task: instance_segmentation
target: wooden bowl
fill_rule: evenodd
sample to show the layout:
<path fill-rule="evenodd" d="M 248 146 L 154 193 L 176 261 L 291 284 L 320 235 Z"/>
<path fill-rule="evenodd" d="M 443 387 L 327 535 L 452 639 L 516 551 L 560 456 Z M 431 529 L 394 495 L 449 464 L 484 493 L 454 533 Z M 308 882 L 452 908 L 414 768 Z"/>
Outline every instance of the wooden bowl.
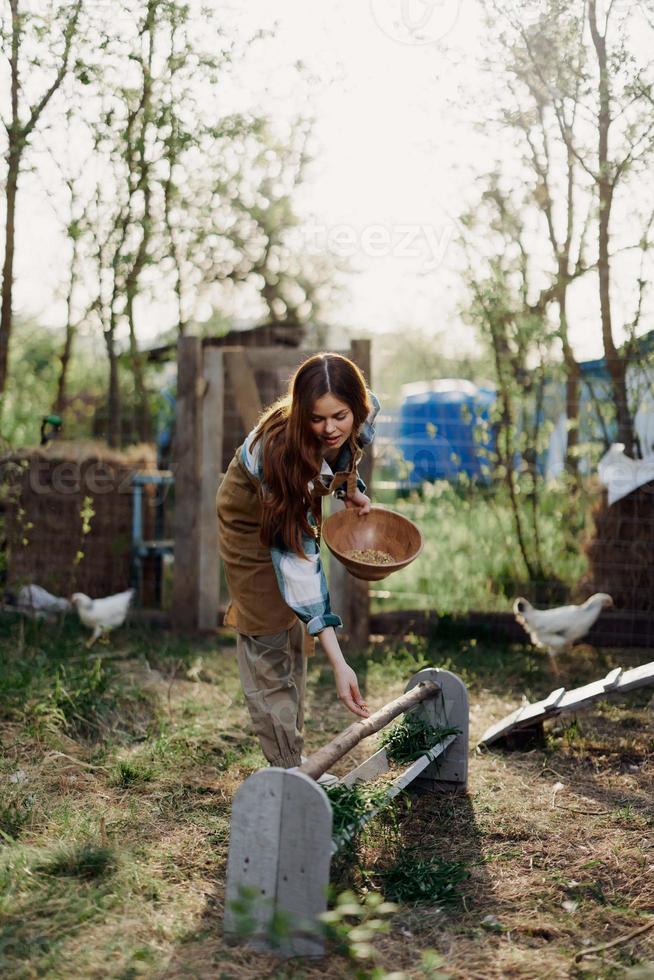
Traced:
<path fill-rule="evenodd" d="M 423 549 L 423 538 L 420 530 L 414 523 L 394 511 L 373 507 L 369 514 L 362 516 L 354 509 L 344 509 L 333 514 L 322 524 L 322 537 L 330 551 L 347 569 L 355 577 L 371 581 L 379 581 L 412 562 Z M 392 563 L 381 565 L 364 562 L 347 556 L 349 551 L 372 549 L 387 552 L 393 559 Z"/>

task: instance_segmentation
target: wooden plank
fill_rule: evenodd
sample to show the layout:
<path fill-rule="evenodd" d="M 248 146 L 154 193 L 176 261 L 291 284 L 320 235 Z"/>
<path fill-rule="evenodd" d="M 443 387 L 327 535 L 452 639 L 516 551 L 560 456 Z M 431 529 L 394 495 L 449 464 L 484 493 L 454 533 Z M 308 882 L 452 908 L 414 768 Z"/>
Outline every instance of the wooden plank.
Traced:
<path fill-rule="evenodd" d="M 243 916 L 237 912 L 236 903 L 243 901 L 247 903 L 247 917 L 253 921 L 253 930 L 246 940 L 256 948 L 266 948 L 266 940 L 274 908 L 279 864 L 279 837 L 282 819 L 284 770 L 276 768 L 257 771 L 242 783 L 235 795 L 232 806 L 223 928 L 226 936 L 243 938 Z"/>
<path fill-rule="evenodd" d="M 650 662 L 632 669 L 623 673 L 614 689 L 617 692 L 622 692 L 654 684 L 654 662 Z"/>
<path fill-rule="evenodd" d="M 224 931 L 227 937 L 244 940 L 249 947 L 261 952 L 273 952 L 283 956 L 310 956 L 323 954 L 321 935 L 316 933 L 317 915 L 326 910 L 331 846 L 332 812 L 325 793 L 314 781 L 297 772 L 271 767 L 255 773 L 244 782 L 235 795 L 232 810 L 225 902 Z M 247 915 L 239 915 L 236 905 L 239 901 L 246 902 Z M 245 917 L 251 919 L 251 929 L 244 931 Z M 281 918 L 283 931 L 277 924 Z"/>
<path fill-rule="evenodd" d="M 370 607 L 369 582 L 352 577 L 347 572 L 349 580 L 349 587 L 347 597 L 347 615 L 349 622 L 350 647 L 356 651 L 364 651 L 368 648 L 370 633 Z M 349 356 L 362 372 L 369 388 L 372 388 L 371 369 L 371 340 L 352 340 Z M 358 470 L 367 487 L 369 497 L 373 494 L 372 480 L 373 472 L 373 451 L 370 447 L 364 454 Z"/>
<path fill-rule="evenodd" d="M 199 560 L 198 577 L 199 588 L 198 603 L 198 626 L 200 630 L 212 630 L 217 627 L 220 601 L 220 561 L 218 553 L 218 526 L 216 514 L 216 495 L 221 477 L 223 450 L 224 376 L 223 352 L 221 348 L 209 348 L 204 349 L 203 377 L 206 382 L 206 390 L 201 406 L 201 454 Z"/>
<path fill-rule="evenodd" d="M 450 671 L 436 668 L 426 668 L 413 675 L 406 687 L 407 692 L 411 691 L 416 685 L 432 681 L 440 687 L 440 693 L 437 697 L 424 701 L 412 710 L 429 724 L 436 728 L 454 727 L 461 733 L 456 736 L 445 758 L 438 764 L 431 765 L 425 772 L 420 785 L 424 788 L 434 791 L 467 787 L 469 726 L 469 705 L 466 687 L 459 677 Z"/>
<path fill-rule="evenodd" d="M 556 716 L 564 711 L 575 711 L 583 709 L 598 700 L 602 700 L 612 695 L 645 686 L 654 685 L 654 661 L 625 672 L 622 668 L 614 668 L 604 678 L 569 691 L 559 689 L 541 701 L 515 711 L 487 729 L 478 744 L 487 746 L 493 744 L 514 730 L 518 730 L 537 719 L 543 721 Z"/>
<path fill-rule="evenodd" d="M 262 407 L 259 392 L 250 358 L 250 351 L 243 348 L 223 348 L 221 352 L 224 359 L 224 365 L 230 381 L 235 402 L 242 421 L 245 432 L 249 433 L 256 423 L 262 411 Z"/>
<path fill-rule="evenodd" d="M 175 506 L 174 517 L 175 557 L 173 571 L 173 597 L 172 620 L 174 628 L 189 631 L 197 629 L 199 585 L 199 556 L 201 447 L 199 391 L 198 382 L 202 381 L 202 346 L 200 338 L 189 336 L 180 339 L 178 345 L 176 421 L 173 455 L 173 466 L 175 482 Z"/>
<path fill-rule="evenodd" d="M 617 667 L 607 674 L 603 681 L 604 690 L 609 690 L 617 685 L 623 673 L 623 669 L 621 667 Z"/>
<path fill-rule="evenodd" d="M 389 765 L 385 749 L 381 748 L 362 763 L 340 778 L 340 783 L 346 786 L 351 786 L 358 782 L 366 782 L 374 779 L 388 771 Z"/>
<path fill-rule="evenodd" d="M 329 554 L 329 590 L 331 607 L 335 614 L 340 616 L 343 622 L 343 634 L 338 634 L 343 647 L 347 649 L 353 625 L 349 594 L 350 585 L 354 581 L 343 564 L 336 559 L 333 555 Z M 345 508 L 344 502 L 331 495 L 323 500 L 324 519 L 332 514 Z M 323 543 L 322 550 L 326 552 L 326 547 Z"/>
<path fill-rule="evenodd" d="M 289 924 L 290 932 L 277 952 L 287 956 L 320 956 L 325 951 L 321 936 L 315 934 L 318 917 L 327 910 L 327 902 L 331 857 L 332 809 L 323 789 L 310 778 L 301 773 L 286 771 L 284 775 L 284 790 L 279 849 L 279 862 L 277 878 L 276 907 Z"/>
<path fill-rule="evenodd" d="M 654 645 L 654 618 L 651 614 L 637 611 L 620 610 L 616 612 L 605 611 L 582 642 L 598 647 L 620 647 L 651 649 Z M 520 625 L 516 623 L 512 613 L 471 611 L 466 614 L 448 617 L 448 628 L 459 630 L 463 635 L 477 636 L 484 635 L 494 640 L 529 644 L 529 639 Z M 438 630 L 439 618 L 438 614 L 428 609 L 406 609 L 371 614 L 370 627 L 372 635 L 403 636 L 410 632 L 421 636 L 430 635 Z"/>

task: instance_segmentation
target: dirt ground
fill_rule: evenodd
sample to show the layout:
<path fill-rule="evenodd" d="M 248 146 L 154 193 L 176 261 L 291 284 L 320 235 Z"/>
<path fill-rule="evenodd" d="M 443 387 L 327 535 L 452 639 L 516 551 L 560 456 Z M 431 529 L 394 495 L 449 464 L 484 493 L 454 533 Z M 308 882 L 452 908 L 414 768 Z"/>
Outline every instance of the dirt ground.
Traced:
<path fill-rule="evenodd" d="M 13 794 L 30 791 L 31 819 L 1 846 L 0 973 L 4 977 L 127 978 L 140 977 L 239 980 L 391 976 L 473 978 L 654 977 L 654 897 L 654 722 L 651 690 L 635 692 L 549 724 L 543 742 L 521 751 L 477 751 L 473 745 L 487 726 L 515 708 L 524 694 L 532 701 L 553 688 L 544 659 L 522 646 L 505 650 L 489 641 L 448 638 L 381 645 L 354 661 L 372 709 L 400 694 L 410 674 L 428 664 L 455 670 L 469 687 L 471 711 L 471 751 L 468 793 L 455 796 L 420 795 L 398 804 L 396 827 L 377 819 L 367 827 L 346 867 L 334 865 L 333 886 L 364 893 L 401 850 L 462 863 L 467 873 L 453 905 L 405 903 L 390 918 L 390 932 L 374 937 L 375 960 L 359 965 L 333 946 L 323 959 L 285 962 L 222 943 L 221 931 L 231 798 L 242 779 L 262 764 L 238 687 L 233 645 L 224 639 L 170 648 L 156 636 L 115 641 L 107 655 L 121 683 L 130 685 L 131 737 L 92 739 L 51 726 L 45 730 L 10 712 L 3 723 L 0 777 Z M 332 683 L 318 656 L 310 666 L 306 748 L 317 748 L 351 720 L 334 700 Z M 55 849 L 91 841 L 106 846 L 112 857 L 107 872 L 89 881 L 77 870 L 66 875 L 42 863 Z M 594 651 L 582 647 L 561 664 L 571 686 L 600 676 L 614 665 L 631 666 L 651 659 L 641 651 Z M 335 770 L 342 773 L 375 749 L 364 742 Z M 430 965 L 423 952 L 438 952 L 440 966 Z M 21 771 L 20 783 L 6 782 Z"/>

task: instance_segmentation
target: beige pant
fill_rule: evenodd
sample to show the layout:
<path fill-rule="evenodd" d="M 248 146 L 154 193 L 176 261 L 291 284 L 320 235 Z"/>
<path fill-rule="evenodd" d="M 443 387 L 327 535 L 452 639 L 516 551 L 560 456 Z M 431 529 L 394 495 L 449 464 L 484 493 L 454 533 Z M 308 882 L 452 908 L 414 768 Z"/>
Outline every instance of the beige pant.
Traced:
<path fill-rule="evenodd" d="M 264 754 L 271 765 L 289 768 L 300 764 L 303 745 L 302 733 L 306 676 L 306 660 L 303 649 L 304 625 L 298 620 L 290 629 L 272 634 L 250 636 L 239 633 L 237 637 L 237 653 L 241 682 L 249 711 Z"/>

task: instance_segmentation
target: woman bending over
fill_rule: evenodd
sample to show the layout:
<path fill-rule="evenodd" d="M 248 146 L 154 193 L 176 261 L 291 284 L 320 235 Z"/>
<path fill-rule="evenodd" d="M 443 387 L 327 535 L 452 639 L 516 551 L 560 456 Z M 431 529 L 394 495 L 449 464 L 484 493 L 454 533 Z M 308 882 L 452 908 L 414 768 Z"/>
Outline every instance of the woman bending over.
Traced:
<path fill-rule="evenodd" d="M 322 497 L 333 492 L 361 515 L 368 513 L 371 505 L 356 471 L 363 447 L 372 441 L 379 402 L 366 388 L 362 374 L 353 362 L 341 355 L 326 353 L 313 356 L 302 364 L 290 382 L 288 395 L 268 409 L 237 451 L 217 493 L 220 549 L 231 599 L 224 622 L 237 631 L 237 652 L 241 681 L 248 708 L 263 751 L 270 764 L 286 768 L 301 765 L 303 715 L 306 671 L 305 628 L 311 638 L 317 636 L 333 671 L 337 696 L 354 713 L 365 718 L 369 714 L 354 671 L 345 661 L 334 629 L 343 623 L 332 610 L 319 552 Z"/>

